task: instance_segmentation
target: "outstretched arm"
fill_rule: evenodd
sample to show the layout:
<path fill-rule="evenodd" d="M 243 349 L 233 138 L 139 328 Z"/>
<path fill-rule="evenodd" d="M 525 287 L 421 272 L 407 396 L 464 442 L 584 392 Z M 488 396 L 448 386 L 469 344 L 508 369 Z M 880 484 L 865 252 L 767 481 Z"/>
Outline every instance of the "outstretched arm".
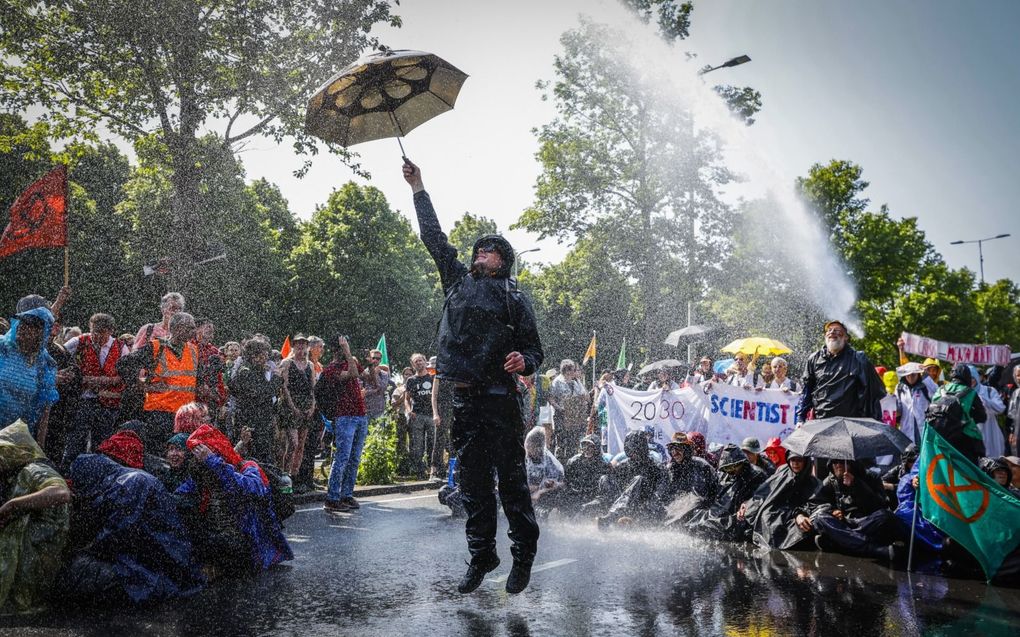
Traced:
<path fill-rule="evenodd" d="M 438 268 L 444 292 L 467 272 L 466 266 L 458 260 L 456 248 L 450 244 L 446 235 L 442 230 L 429 196 L 424 188 L 420 168 L 406 160 L 403 167 L 403 176 L 413 190 L 415 208 L 422 240 Z"/>

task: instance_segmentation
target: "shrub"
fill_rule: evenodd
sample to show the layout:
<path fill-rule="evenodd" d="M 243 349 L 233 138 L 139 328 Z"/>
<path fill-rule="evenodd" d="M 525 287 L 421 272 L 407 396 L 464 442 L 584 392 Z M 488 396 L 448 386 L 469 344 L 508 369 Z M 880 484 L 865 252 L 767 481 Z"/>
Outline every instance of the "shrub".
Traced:
<path fill-rule="evenodd" d="M 371 421 L 363 450 L 356 483 L 363 485 L 374 484 L 393 484 L 397 466 L 396 441 L 396 422 L 392 411 L 388 409 L 384 415 Z"/>

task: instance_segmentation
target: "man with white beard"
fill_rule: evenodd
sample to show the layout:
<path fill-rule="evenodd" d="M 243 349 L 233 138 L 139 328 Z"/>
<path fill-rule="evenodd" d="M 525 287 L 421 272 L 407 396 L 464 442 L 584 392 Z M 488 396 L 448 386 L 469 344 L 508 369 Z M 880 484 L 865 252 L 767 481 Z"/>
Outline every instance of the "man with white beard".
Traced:
<path fill-rule="evenodd" d="M 825 347 L 811 355 L 807 361 L 802 379 L 804 397 L 797 410 L 796 419 L 797 424 L 807 421 L 809 414 L 813 414 L 812 420 L 837 416 L 870 418 L 881 420 L 880 400 L 885 393 L 881 380 L 872 364 L 864 353 L 853 349 L 849 344 L 849 336 L 845 325 L 839 321 L 830 321 L 824 327 Z"/>

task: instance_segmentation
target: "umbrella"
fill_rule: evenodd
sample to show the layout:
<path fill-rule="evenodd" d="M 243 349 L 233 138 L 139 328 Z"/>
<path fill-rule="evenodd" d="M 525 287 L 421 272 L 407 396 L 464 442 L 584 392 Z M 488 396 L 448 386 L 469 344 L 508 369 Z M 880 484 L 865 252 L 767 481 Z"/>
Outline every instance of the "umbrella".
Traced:
<path fill-rule="evenodd" d="M 782 442 L 783 446 L 793 452 L 812 457 L 831 458 L 850 460 L 901 453 L 910 444 L 910 440 L 899 430 L 876 420 L 865 418 L 833 417 L 808 422 L 796 430 Z"/>
<path fill-rule="evenodd" d="M 669 334 L 664 342 L 670 346 L 678 347 L 681 338 L 701 335 L 710 332 L 713 328 L 709 326 L 697 325 L 691 325 L 674 331 Z"/>
<path fill-rule="evenodd" d="M 390 137 L 402 137 L 426 121 L 453 108 L 461 87 L 468 76 L 434 54 L 410 50 L 383 50 L 363 57 L 347 67 L 322 87 L 309 101 L 305 122 L 306 131 L 328 142 L 337 143 L 345 147 L 364 142 Z"/>
<path fill-rule="evenodd" d="M 721 351 L 731 353 L 744 353 L 752 356 L 756 354 L 767 355 L 778 355 L 787 354 L 792 351 L 784 344 L 779 341 L 763 337 L 745 337 L 747 338 L 738 339 L 723 347 Z"/>
<path fill-rule="evenodd" d="M 662 369 L 682 367 L 686 364 L 674 359 L 663 359 L 649 364 L 641 368 L 638 375 L 643 375 L 647 373 L 656 371 Z"/>

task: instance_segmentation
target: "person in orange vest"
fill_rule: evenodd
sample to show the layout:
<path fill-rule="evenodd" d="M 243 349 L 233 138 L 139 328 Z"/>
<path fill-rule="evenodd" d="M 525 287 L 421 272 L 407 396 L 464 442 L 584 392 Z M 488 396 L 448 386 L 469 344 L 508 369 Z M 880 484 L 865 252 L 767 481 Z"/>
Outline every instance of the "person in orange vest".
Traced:
<path fill-rule="evenodd" d="M 112 435 L 116 424 L 124 384 L 117 372 L 117 364 L 121 357 L 127 355 L 131 350 L 114 337 L 115 321 L 111 315 L 97 312 L 89 319 L 90 332 L 69 340 L 63 345 L 69 354 L 73 355 L 75 364 L 81 375 L 82 391 L 75 413 L 71 430 L 66 440 L 61 465 L 67 469 L 76 457 L 90 448 L 94 451 L 97 445 Z"/>
<path fill-rule="evenodd" d="M 197 347 L 192 341 L 195 335 L 196 327 L 194 316 L 185 312 L 178 312 L 171 317 L 169 323 L 169 339 L 153 338 L 141 348 L 122 358 L 117 365 L 117 370 L 122 378 L 135 378 L 141 368 L 145 370 L 143 419 L 145 423 L 142 436 L 146 451 L 150 453 L 160 453 L 173 433 L 175 415 L 178 408 L 196 400 L 196 389 L 199 370 L 199 355 Z"/>

